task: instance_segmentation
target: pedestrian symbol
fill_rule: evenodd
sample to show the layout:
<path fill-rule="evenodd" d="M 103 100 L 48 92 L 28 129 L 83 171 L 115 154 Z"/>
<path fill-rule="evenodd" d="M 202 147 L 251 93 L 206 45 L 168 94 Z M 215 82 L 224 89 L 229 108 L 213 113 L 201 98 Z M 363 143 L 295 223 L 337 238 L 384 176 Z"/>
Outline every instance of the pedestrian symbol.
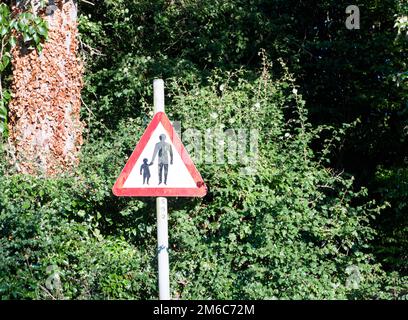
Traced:
<path fill-rule="evenodd" d="M 206 195 L 206 188 L 202 179 L 170 122 L 164 112 L 158 112 L 153 118 L 122 171 L 113 188 L 113 193 L 118 196 L 182 196 L 191 197 L 198 196 L 200 197 Z"/>
<path fill-rule="evenodd" d="M 169 161 L 168 154 L 170 154 L 170 163 L 172 166 L 173 162 L 173 154 L 172 147 L 169 143 L 165 142 L 166 140 L 166 135 L 162 133 L 159 137 L 160 141 L 155 146 L 155 147 L 152 159 L 150 165 L 152 165 L 154 161 L 157 154 L 158 152 L 159 164 L 158 162 L 159 170 L 159 186 L 162 182 L 162 178 L 163 170 L 164 168 L 164 184 L 167 185 L 167 181 L 168 169 Z"/>

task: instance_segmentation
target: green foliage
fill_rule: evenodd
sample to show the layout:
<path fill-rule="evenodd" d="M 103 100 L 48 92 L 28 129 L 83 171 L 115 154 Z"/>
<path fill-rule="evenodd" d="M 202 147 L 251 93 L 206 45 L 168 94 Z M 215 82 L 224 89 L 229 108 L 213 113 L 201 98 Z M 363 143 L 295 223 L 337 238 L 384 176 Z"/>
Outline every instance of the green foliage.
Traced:
<path fill-rule="evenodd" d="M 354 192 L 352 188 L 352 180 L 336 175 L 317 164 L 308 145 L 314 137 L 314 132 L 304 120 L 303 100 L 296 94 L 288 94 L 284 88 L 292 89 L 292 82 L 261 79 L 252 84 L 244 80 L 242 75 L 229 76 L 237 81 L 222 79 L 212 82 L 206 87 L 194 87 L 185 93 L 182 86 L 173 84 L 172 90 L 181 91 L 174 100 L 169 112 L 182 119 L 183 126 L 197 128 L 204 131 L 207 127 L 220 126 L 227 129 L 233 122 L 234 127 L 260 128 L 260 152 L 255 175 L 243 175 L 239 168 L 228 165 L 207 165 L 202 168 L 211 191 L 211 200 L 190 213 L 185 210 L 173 213 L 176 223 L 173 228 L 174 255 L 178 258 L 174 267 L 178 278 L 178 293 L 182 298 L 207 299 L 232 299 L 236 298 L 257 299 L 273 298 L 286 299 L 326 299 L 380 296 L 383 291 L 371 292 L 372 281 L 379 269 L 365 250 L 368 242 L 374 234 L 368 223 L 380 210 L 373 202 L 350 207 L 353 201 L 365 198 L 366 191 Z M 285 125 L 282 111 L 289 106 L 293 105 L 292 125 Z M 203 115 L 216 112 L 218 116 L 213 118 L 207 116 L 205 122 Z M 220 98 L 219 89 L 221 84 L 223 88 Z M 260 107 L 254 107 L 258 102 Z"/>
<path fill-rule="evenodd" d="M 282 57 L 296 77 L 299 92 L 304 96 L 312 125 L 335 126 L 335 129 L 317 131 L 312 143 L 314 152 L 321 150 L 326 157 L 321 162 L 340 171 L 344 170 L 356 177 L 356 185 L 369 187 L 369 196 L 382 202 L 377 193 L 376 172 L 378 167 L 397 171 L 406 169 L 408 113 L 407 74 L 407 43 L 405 19 L 408 11 L 406 1 L 360 1 L 361 29 L 352 31 L 345 28 L 346 8 L 350 3 L 345 1 L 323 0 L 312 3 L 292 0 L 284 1 L 253 0 L 249 1 L 154 1 L 111 1 L 105 0 L 92 7 L 83 4 L 81 8 L 80 27 L 82 41 L 87 44 L 82 52 L 87 62 L 86 86 L 82 96 L 87 106 L 83 113 L 90 125 L 89 137 L 99 139 L 110 135 L 110 130 L 116 131 L 127 118 L 139 118 L 146 122 L 152 95 L 151 82 L 154 77 L 177 79 L 187 90 L 194 84 L 206 86 L 208 77 L 215 68 L 229 72 L 239 67 L 252 73 L 262 64 L 257 54 L 263 48 L 273 62 Z M 387 238 L 395 244 L 393 248 L 399 251 L 405 240 L 397 224 L 387 224 L 382 217 L 399 215 L 400 198 L 406 196 L 394 184 L 388 184 L 388 189 L 400 196 L 390 197 L 382 193 L 389 205 L 377 222 L 372 224 L 378 232 L 372 243 L 376 246 Z M 212 112 L 221 118 L 225 115 L 235 119 L 232 115 L 242 105 L 237 105 L 226 111 L 220 104 L 219 110 Z M 388 264 L 383 264 L 387 269 L 401 271 L 408 263 L 401 259 L 394 268 Z M 396 261 L 401 255 L 386 256 L 374 250 L 380 260 Z M 331 130 L 340 132 L 344 130 L 344 123 L 355 123 L 340 135 L 331 136 Z M 279 64 L 274 64 L 271 70 L 282 75 Z M 383 231 L 389 226 L 395 226 L 396 230 Z M 211 119 L 210 114 L 206 114 L 204 123 Z M 327 148 L 325 141 L 335 142 Z M 166 100 L 172 102 L 173 95 Z M 204 116 L 204 110 L 197 115 Z"/>
<path fill-rule="evenodd" d="M 401 1 L 400 3 L 399 1 L 399 7 L 398 14 L 396 14 L 396 20 L 394 26 L 394 27 L 398 29 L 398 35 L 403 36 L 408 36 L 408 18 L 407 13 L 408 15 L 408 5 L 405 1 Z"/>
<path fill-rule="evenodd" d="M 7 105 L 11 97 L 11 95 L 8 91 L 4 90 L 2 94 L 2 99 L 0 99 L 0 133 L 3 134 L 4 134 L 5 131 L 7 136 Z"/>
<path fill-rule="evenodd" d="M 133 246 L 120 237 L 102 236 L 98 228 L 101 217 L 100 212 L 90 209 L 97 204 L 97 197 L 106 197 L 107 191 L 91 192 L 94 182 L 91 176 L 84 182 L 80 178 L 68 177 L 55 180 L 16 175 L 1 178 L 0 233 L 0 297 L 4 299 L 40 298 L 47 299 L 53 298 L 68 299 L 151 298 L 155 277 L 152 263 L 153 247 L 146 251 Z M 58 274 L 60 285 L 53 288 L 46 284 Z M 84 198 L 90 191 L 95 197 Z M 14 194 L 20 195 L 17 199 Z"/>
<path fill-rule="evenodd" d="M 252 174 L 238 164 L 197 164 L 210 191 L 204 199 L 169 199 L 171 284 L 173 296 L 185 299 L 324 299 L 404 299 L 408 293 L 406 270 L 406 229 L 404 224 L 406 208 L 405 172 L 407 109 L 406 62 L 407 38 L 403 37 L 406 9 L 403 1 L 361 1 L 362 28 L 356 32 L 344 28 L 346 1 L 327 0 L 310 3 L 292 0 L 185 1 L 103 0 L 92 6 L 80 2 L 80 49 L 86 65 L 83 117 L 88 127 L 80 166 L 75 173 L 52 179 L 15 175 L 3 159 L 0 178 L 0 298 L 132 299 L 157 298 L 155 214 L 154 201 L 117 198 L 112 195 L 111 187 L 152 115 L 152 79 L 159 76 L 166 80 L 166 109 L 170 119 L 181 121 L 183 129 L 235 128 L 256 129 L 260 132 L 259 156 Z M 262 48 L 274 63 L 268 66 L 258 55 Z M 296 76 L 296 82 L 280 61 L 281 57 Z M 6 108 L 0 106 L 0 121 L 4 123 Z M 188 147 L 191 138 L 186 134 L 182 139 Z M 357 184 L 348 173 L 340 174 L 344 170 L 357 176 Z M 308 123 L 308 112 L 314 125 Z"/>
<path fill-rule="evenodd" d="M 18 14 L 13 14 L 11 13 L 8 5 L 1 3 L 0 6 L 0 134 L 7 134 L 7 106 L 10 99 L 10 95 L 7 90 L 3 91 L 2 82 L 2 75 L 10 64 L 11 58 L 11 49 L 17 45 L 27 48 L 29 50 L 35 49 L 41 52 L 42 50 L 42 43 L 48 38 L 48 29 L 47 22 L 34 14 L 29 12 L 25 12 Z"/>
<path fill-rule="evenodd" d="M 240 165 L 198 163 L 199 169 L 209 187 L 209 194 L 203 199 L 169 199 L 170 256 L 172 296 L 184 299 L 239 299 L 398 298 L 407 292 L 397 278 L 391 285 L 368 251 L 368 242 L 375 235 L 369 221 L 382 209 L 372 201 L 366 201 L 366 190 L 353 191 L 353 180 L 323 167 L 320 156 L 312 151 L 309 146 L 317 131 L 307 124 L 303 98 L 298 95 L 291 76 L 287 74 L 284 78 L 272 78 L 265 68 L 260 78 L 242 71 L 227 73 L 218 71 L 208 78 L 205 87 L 198 81 L 187 86 L 180 78 L 167 79 L 169 94 L 172 102 L 166 109 L 170 117 L 181 121 L 183 129 L 233 128 L 257 128 L 260 132 L 258 161 L 252 163 L 257 171 L 246 175 Z M 109 132 L 110 138 L 93 140 L 85 145 L 80 166 L 74 175 L 52 179 L 14 175 L 5 164 L 0 180 L 0 289 L 2 298 L 28 298 L 151 299 L 157 297 L 155 210 L 154 201 L 117 198 L 109 190 L 146 125 L 146 119 L 135 116 L 119 123 L 116 132 Z M 187 146 L 191 143 L 186 136 L 183 140 Z"/>
<path fill-rule="evenodd" d="M 255 42 L 253 35 L 263 36 L 270 32 L 284 35 L 287 19 L 268 20 L 267 14 L 260 12 L 258 1 L 211 1 L 203 5 L 198 1 L 185 1 L 173 5 L 166 1 L 104 1 L 92 8 L 83 5 L 83 14 L 80 19 L 81 40 L 95 50 L 84 47 L 88 63 L 88 72 L 85 78 L 86 84 L 83 96 L 85 102 L 96 116 L 93 120 L 94 129 L 90 134 L 100 136 L 104 133 L 103 125 L 113 130 L 122 118 L 141 116 L 141 109 L 135 106 L 145 104 L 145 97 L 151 97 L 151 79 L 155 77 L 177 77 L 188 81 L 205 80 L 214 67 L 233 69 L 241 64 L 246 64 L 252 56 L 251 62 L 259 62 L 256 58 L 261 46 L 257 36 Z M 267 43 L 275 44 L 274 39 L 268 39 Z M 287 51 L 281 51 L 281 56 L 286 55 Z"/>
<path fill-rule="evenodd" d="M 376 242 L 375 247 L 382 262 L 387 269 L 397 271 L 404 275 L 408 275 L 408 219 L 407 215 L 408 209 L 408 170 L 405 168 L 394 168 L 390 169 L 378 168 L 373 187 L 376 196 L 383 201 L 396 204 L 391 208 L 387 208 L 379 218 L 377 223 L 377 227 L 381 235 Z"/>

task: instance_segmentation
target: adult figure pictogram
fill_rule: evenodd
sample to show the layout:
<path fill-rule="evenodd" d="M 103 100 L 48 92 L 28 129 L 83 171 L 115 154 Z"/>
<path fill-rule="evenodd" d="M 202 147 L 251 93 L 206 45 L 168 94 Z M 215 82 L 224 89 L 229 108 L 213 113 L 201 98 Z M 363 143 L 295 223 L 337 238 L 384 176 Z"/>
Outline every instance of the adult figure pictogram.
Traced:
<path fill-rule="evenodd" d="M 156 143 L 151 163 L 149 164 L 153 164 L 156 156 L 158 153 L 158 158 L 159 180 L 159 186 L 162 182 L 163 178 L 163 170 L 164 172 L 164 184 L 167 184 L 168 169 L 169 161 L 169 154 L 170 156 L 170 165 L 174 164 L 173 163 L 173 154 L 172 147 L 170 143 L 165 142 L 166 138 L 166 134 L 162 134 L 159 136 L 160 142 Z"/>

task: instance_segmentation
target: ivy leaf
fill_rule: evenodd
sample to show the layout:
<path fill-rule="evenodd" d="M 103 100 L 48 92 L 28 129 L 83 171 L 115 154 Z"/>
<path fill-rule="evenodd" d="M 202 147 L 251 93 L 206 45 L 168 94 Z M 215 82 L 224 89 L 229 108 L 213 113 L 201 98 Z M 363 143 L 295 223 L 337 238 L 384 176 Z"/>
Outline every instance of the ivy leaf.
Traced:
<path fill-rule="evenodd" d="M 39 36 L 35 33 L 34 35 L 33 33 L 33 39 L 36 45 L 38 45 L 39 44 L 41 40 Z"/>
<path fill-rule="evenodd" d="M 8 30 L 8 27 L 6 25 L 2 25 L 0 29 L 0 34 L 2 37 L 7 34 Z"/>
<path fill-rule="evenodd" d="M 23 40 L 24 42 L 28 42 L 32 40 L 32 37 L 27 33 L 25 33 L 23 37 Z"/>
<path fill-rule="evenodd" d="M 32 26 L 28 26 L 27 30 L 30 35 L 35 35 L 36 33 L 36 31 L 34 27 Z"/>
<path fill-rule="evenodd" d="M 0 119 L 4 120 L 5 119 L 7 118 L 7 110 L 5 106 L 4 105 L 3 100 L 0 105 Z"/>
<path fill-rule="evenodd" d="M 7 67 L 10 61 L 10 55 L 8 54 L 4 54 L 2 58 L 2 62 L 1 60 L 3 66 L 3 70 Z"/>
<path fill-rule="evenodd" d="M 11 95 L 10 91 L 6 90 L 4 90 L 3 93 L 3 97 L 6 101 L 10 100 L 11 96 Z"/>
<path fill-rule="evenodd" d="M 1 59 L 0 64 L 0 72 L 4 71 L 8 65 L 10 61 L 10 60 L 9 56 L 5 54 Z"/>
<path fill-rule="evenodd" d="M 17 41 L 15 37 L 13 35 L 11 38 L 10 36 L 9 43 L 12 48 L 16 45 Z"/>
<path fill-rule="evenodd" d="M 4 101 L 0 101 L 0 133 L 3 134 L 6 132 L 7 132 L 7 109 L 4 104 Z"/>
<path fill-rule="evenodd" d="M 37 30 L 38 34 L 45 37 L 48 35 L 48 31 L 46 27 L 41 25 L 39 25 Z"/>

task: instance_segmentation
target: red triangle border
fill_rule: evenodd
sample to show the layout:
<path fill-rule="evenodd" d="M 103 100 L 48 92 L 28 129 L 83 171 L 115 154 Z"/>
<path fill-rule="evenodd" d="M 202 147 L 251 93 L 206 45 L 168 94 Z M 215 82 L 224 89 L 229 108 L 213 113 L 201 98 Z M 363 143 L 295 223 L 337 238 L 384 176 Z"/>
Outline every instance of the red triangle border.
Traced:
<path fill-rule="evenodd" d="M 206 195 L 207 189 L 201 176 L 191 159 L 170 121 L 164 112 L 157 112 L 143 134 L 140 140 L 133 151 L 121 173 L 117 179 L 112 189 L 114 195 L 118 196 L 141 197 L 202 197 Z M 187 169 L 196 183 L 197 188 L 124 188 L 123 185 L 130 174 L 132 170 L 159 123 L 161 123 L 168 134 L 176 150 L 179 154 Z"/>

